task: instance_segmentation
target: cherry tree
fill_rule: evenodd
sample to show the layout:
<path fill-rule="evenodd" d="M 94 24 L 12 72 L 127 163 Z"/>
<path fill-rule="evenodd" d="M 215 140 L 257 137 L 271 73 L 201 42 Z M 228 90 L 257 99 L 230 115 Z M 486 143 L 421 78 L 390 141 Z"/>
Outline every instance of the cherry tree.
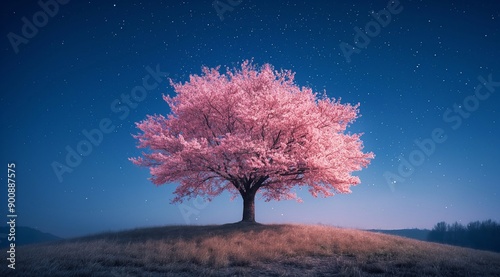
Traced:
<path fill-rule="evenodd" d="M 360 184 L 360 178 L 351 174 L 366 167 L 374 157 L 373 153 L 362 153 L 363 145 L 359 134 L 349 134 L 344 131 L 359 115 L 358 105 L 341 104 L 340 100 L 330 99 L 324 94 L 320 96 L 309 88 L 297 86 L 294 82 L 294 73 L 285 70 L 277 71 L 268 63 L 259 68 L 248 61 L 244 61 L 239 69 L 228 70 L 224 75 L 219 72 L 219 67 L 210 69 L 203 66 L 201 76 L 193 75 L 184 83 L 170 82 L 176 93 L 175 97 L 163 96 L 170 108 L 169 116 L 153 115 L 136 124 L 141 132 L 133 137 L 139 140 L 138 147 L 149 149 L 142 156 L 130 159 L 135 165 L 150 167 L 151 180 L 155 185 L 177 182 L 176 195 L 172 202 L 180 202 L 184 199 L 201 196 L 209 200 L 225 191 L 230 192 L 234 197 L 241 196 L 243 200 L 243 222 L 255 222 L 255 197 L 258 192 L 265 201 L 289 199 L 300 200 L 294 191 L 294 187 L 306 187 L 313 196 L 331 196 L 335 193 L 349 193 L 351 185 Z"/>

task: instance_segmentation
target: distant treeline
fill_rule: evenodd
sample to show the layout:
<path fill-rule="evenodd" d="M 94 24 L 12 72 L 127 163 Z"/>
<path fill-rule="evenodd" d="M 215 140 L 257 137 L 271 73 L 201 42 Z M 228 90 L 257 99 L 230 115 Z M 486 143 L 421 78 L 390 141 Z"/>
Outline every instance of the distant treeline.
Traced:
<path fill-rule="evenodd" d="M 471 222 L 465 226 L 457 222 L 450 224 L 443 222 L 438 222 L 428 235 L 428 240 L 434 242 L 449 244 L 466 247 L 491 251 L 500 252 L 500 224 L 491 220 Z"/>

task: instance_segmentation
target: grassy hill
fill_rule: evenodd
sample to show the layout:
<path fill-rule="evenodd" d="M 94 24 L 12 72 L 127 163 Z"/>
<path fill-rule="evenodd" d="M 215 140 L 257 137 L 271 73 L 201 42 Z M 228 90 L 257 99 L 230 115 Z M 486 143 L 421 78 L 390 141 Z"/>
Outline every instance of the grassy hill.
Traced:
<path fill-rule="evenodd" d="M 425 242 L 390 235 L 364 231 L 321 226 L 291 225 L 230 224 L 219 226 L 175 226 L 139 229 L 114 233 L 108 233 L 81 238 L 50 243 L 17 247 L 16 253 L 16 271 L 10 270 L 3 264 L 0 270 L 0 276 L 271 276 L 500 276 L 500 254 Z"/>

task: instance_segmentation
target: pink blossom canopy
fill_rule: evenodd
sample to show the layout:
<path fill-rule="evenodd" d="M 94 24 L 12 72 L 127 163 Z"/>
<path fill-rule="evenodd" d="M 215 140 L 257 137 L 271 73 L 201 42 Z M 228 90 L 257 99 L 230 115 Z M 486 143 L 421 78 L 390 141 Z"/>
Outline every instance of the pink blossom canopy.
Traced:
<path fill-rule="evenodd" d="M 265 200 L 298 199 L 292 188 L 296 186 L 305 186 L 313 196 L 330 196 L 335 193 L 350 193 L 350 186 L 361 183 L 359 177 L 350 174 L 367 166 L 375 155 L 362 152 L 363 145 L 359 134 L 345 134 L 346 127 L 358 117 L 358 105 L 341 104 L 339 100 L 331 99 L 324 95 L 320 97 L 309 88 L 299 88 L 294 82 L 294 74 L 290 71 L 275 71 L 271 65 L 266 64 L 259 68 L 246 61 L 241 64 L 241 69 L 227 70 L 226 74 L 220 74 L 219 68 L 210 69 L 204 66 L 202 76 L 191 75 L 189 81 L 184 83 L 171 83 L 177 93 L 174 97 L 163 96 L 171 111 L 167 117 L 160 115 L 149 116 L 136 125 L 142 132 L 134 137 L 139 141 L 138 147 L 150 149 L 142 157 L 130 159 L 133 163 L 150 168 L 152 182 L 158 185 L 179 181 L 174 201 L 181 201 L 185 197 L 203 196 L 210 199 L 226 190 L 237 195 L 256 187 Z"/>

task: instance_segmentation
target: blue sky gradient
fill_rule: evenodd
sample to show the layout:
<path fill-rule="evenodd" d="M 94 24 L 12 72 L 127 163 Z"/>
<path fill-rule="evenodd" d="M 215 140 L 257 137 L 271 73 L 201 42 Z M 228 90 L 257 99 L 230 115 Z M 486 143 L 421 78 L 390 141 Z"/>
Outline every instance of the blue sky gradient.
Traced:
<path fill-rule="evenodd" d="M 364 133 L 365 150 L 377 154 L 369 167 L 357 173 L 362 181 L 351 194 L 315 199 L 305 191 L 297 191 L 304 201 L 256 202 L 256 220 L 263 223 L 293 223 L 322 224 L 369 229 L 430 228 L 439 221 L 467 223 L 471 221 L 489 219 L 500 221 L 500 174 L 499 119 L 500 61 L 498 57 L 500 20 L 499 2 L 435 1 L 249 1 L 218 1 L 214 7 L 211 1 L 153 1 L 134 4 L 130 1 L 42 1 L 53 5 L 45 8 L 33 1 L 15 1 L 2 7 L 1 76 L 2 164 L 16 162 L 16 203 L 17 223 L 64 237 L 72 237 L 105 231 L 174 224 L 221 224 L 241 220 L 242 201 L 225 194 L 208 203 L 200 199 L 179 205 L 170 204 L 176 183 L 157 187 L 148 181 L 148 170 L 134 166 L 128 159 L 141 154 L 132 135 L 138 132 L 134 124 L 150 114 L 168 114 L 168 106 L 162 99 L 162 94 L 175 95 L 168 79 L 187 81 L 190 74 L 201 74 L 201 66 L 235 67 L 245 59 L 253 59 L 256 64 L 270 63 L 276 67 L 296 71 L 296 83 L 350 103 L 359 103 L 362 116 L 347 130 Z M 1 214 L 7 216 L 7 177 L 4 173 L 2 180 Z M 84 154 L 70 166 L 66 160 L 69 149 L 77 150 L 79 145 Z M 426 153 L 415 142 L 433 140 L 433 132 L 441 132 Z M 392 14 L 382 27 L 373 12 L 385 14 Z M 356 30 L 365 30 L 366 25 L 373 36 L 366 42 Z M 55 162 L 72 170 L 58 175 L 53 168 Z M 354 52 L 347 57 L 340 46 L 347 43 Z M 85 131 L 94 134 L 94 144 L 84 135 Z M 398 169 L 407 160 L 413 169 Z M 38 30 L 30 32 L 27 21 Z"/>

